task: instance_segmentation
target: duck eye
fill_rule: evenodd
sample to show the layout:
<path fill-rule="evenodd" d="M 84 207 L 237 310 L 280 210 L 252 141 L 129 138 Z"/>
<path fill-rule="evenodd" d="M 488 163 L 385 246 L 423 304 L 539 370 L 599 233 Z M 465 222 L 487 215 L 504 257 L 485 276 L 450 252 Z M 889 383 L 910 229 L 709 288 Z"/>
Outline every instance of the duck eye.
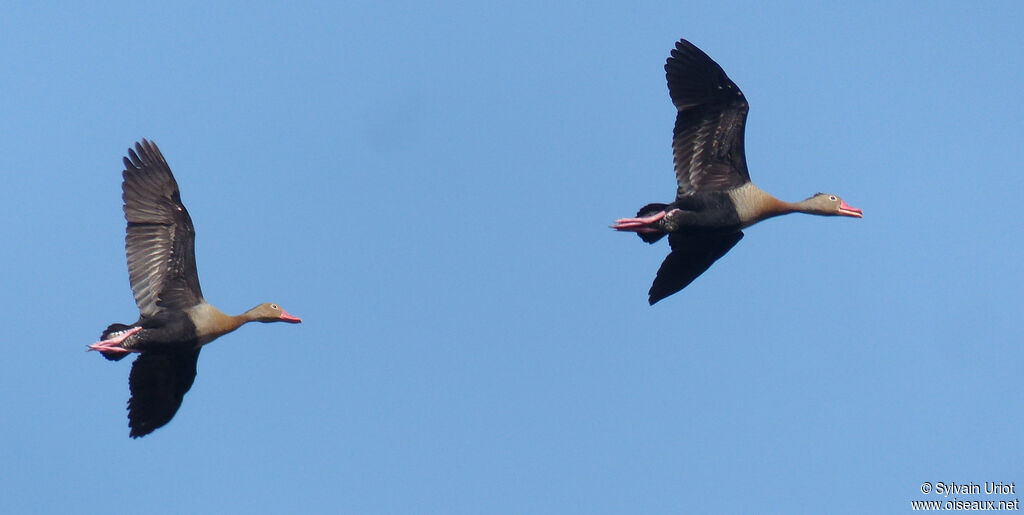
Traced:
<path fill-rule="evenodd" d="M 838 199 L 838 197 L 834 195 L 830 195 L 829 198 L 830 201 L 837 201 Z"/>
<path fill-rule="evenodd" d="M 275 304 L 271 304 L 270 306 L 271 308 L 277 310 L 275 309 L 280 309 L 279 306 Z"/>

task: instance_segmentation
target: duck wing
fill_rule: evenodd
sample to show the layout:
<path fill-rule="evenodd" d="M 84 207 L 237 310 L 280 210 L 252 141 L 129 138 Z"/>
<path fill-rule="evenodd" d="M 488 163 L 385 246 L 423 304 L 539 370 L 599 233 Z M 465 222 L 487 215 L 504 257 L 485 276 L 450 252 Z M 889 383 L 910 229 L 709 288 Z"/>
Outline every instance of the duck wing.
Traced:
<path fill-rule="evenodd" d="M 123 184 L 124 213 L 127 221 L 126 240 L 126 252 L 131 286 L 140 312 L 144 316 L 151 316 L 164 309 L 185 309 L 203 301 L 196 265 L 194 249 L 195 232 L 191 218 L 181 201 L 177 184 L 163 156 L 155 144 L 144 139 L 135 145 L 124 159 Z"/>
<path fill-rule="evenodd" d="M 146 435 L 168 423 L 179 409 L 185 394 L 191 387 L 195 379 L 200 348 L 183 352 L 143 352 L 133 363 L 129 378 L 131 396 L 128 402 L 130 437 L 137 438 Z"/>
<path fill-rule="evenodd" d="M 649 291 L 649 301 L 651 305 L 683 289 L 704 272 L 716 261 L 731 249 L 744 236 L 741 231 L 725 233 L 712 232 L 691 233 L 677 232 L 669 234 L 669 241 L 672 251 L 664 260 Z"/>
<path fill-rule="evenodd" d="M 665 67 L 670 96 L 678 111 L 673 134 L 674 165 L 678 184 L 677 198 L 700 191 L 725 191 L 750 181 L 745 159 L 744 144 L 745 122 L 749 107 L 743 94 L 717 63 L 691 43 L 684 39 L 677 42 Z"/>

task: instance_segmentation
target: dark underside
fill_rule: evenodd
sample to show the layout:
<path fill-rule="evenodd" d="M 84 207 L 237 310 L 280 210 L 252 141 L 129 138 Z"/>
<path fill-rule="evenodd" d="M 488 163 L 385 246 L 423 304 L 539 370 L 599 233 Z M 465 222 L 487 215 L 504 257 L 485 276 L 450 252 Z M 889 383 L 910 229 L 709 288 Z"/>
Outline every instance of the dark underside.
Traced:
<path fill-rule="evenodd" d="M 651 305 L 683 289 L 704 272 L 716 261 L 726 253 L 743 237 L 743 233 L 739 231 L 726 232 L 700 230 L 702 231 L 679 231 L 669 234 L 669 241 L 672 251 L 664 260 L 649 291 L 649 301 Z"/>
<path fill-rule="evenodd" d="M 661 223 L 668 236 L 672 251 L 664 260 L 649 291 L 649 301 L 651 305 L 683 289 L 699 276 L 734 246 L 744 236 L 740 230 L 741 222 L 732 198 L 724 191 L 711 191 L 682 196 L 663 208 L 668 213 Z M 637 233 L 644 240 L 652 244 L 666 233 Z M 642 213 L 656 205 L 641 208 Z"/>
<path fill-rule="evenodd" d="M 155 316 L 142 317 L 133 325 L 113 324 L 103 333 L 104 340 L 111 332 L 128 329 L 133 326 L 141 326 L 143 330 L 129 337 L 124 343 L 125 348 L 142 353 L 134 361 L 129 377 L 130 397 L 127 404 L 130 432 L 132 438 L 144 436 L 168 423 L 175 415 L 181 404 L 184 396 L 193 384 L 200 348 L 194 324 L 185 312 L 176 310 L 158 312 Z M 119 360 L 126 357 L 128 353 L 103 353 L 108 359 Z"/>
<path fill-rule="evenodd" d="M 184 396 L 191 387 L 195 379 L 200 348 L 187 351 L 175 352 L 148 351 L 141 354 L 133 364 L 129 379 L 131 396 L 127 405 L 131 438 L 137 438 L 146 435 L 168 423 L 176 413 L 182 402 Z"/>

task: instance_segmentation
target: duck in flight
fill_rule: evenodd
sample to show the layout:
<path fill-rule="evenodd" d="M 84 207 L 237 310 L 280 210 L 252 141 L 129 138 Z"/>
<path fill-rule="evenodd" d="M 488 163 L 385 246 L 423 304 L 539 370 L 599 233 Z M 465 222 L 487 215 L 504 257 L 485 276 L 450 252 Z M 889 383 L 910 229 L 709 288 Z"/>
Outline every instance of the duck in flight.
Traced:
<path fill-rule="evenodd" d="M 88 346 L 110 360 L 119 360 L 131 353 L 141 353 L 134 362 L 129 376 L 130 396 L 128 407 L 130 436 L 136 438 L 147 435 L 172 419 L 195 379 L 197 362 L 202 346 L 248 322 L 277 322 L 300 323 L 301 319 L 289 314 L 277 304 L 263 303 L 238 316 L 227 315 L 205 301 L 200 288 L 194 252 L 194 230 L 192 221 L 180 198 L 178 186 L 157 145 L 144 139 L 125 157 L 122 185 L 125 217 L 127 221 L 126 250 L 130 283 L 140 314 L 139 320 L 130 325 L 115 323 L 102 332 L 101 341 Z"/>
<path fill-rule="evenodd" d="M 733 247 L 743 236 L 742 230 L 767 218 L 797 212 L 827 216 L 863 217 L 862 211 L 851 206 L 834 194 L 820 193 L 800 202 L 786 202 L 773 197 L 750 182 L 744 151 L 744 128 L 749 106 L 744 95 L 718 64 L 690 42 L 682 38 L 675 46 L 665 66 L 670 96 L 677 110 L 672 144 L 677 185 L 676 200 L 670 204 L 654 203 L 642 207 L 635 217 L 619 219 L 611 227 L 616 230 L 635 232 L 646 242 L 653 243 L 668 235 L 671 251 L 660 267 L 649 293 L 649 301 L 651 305 L 683 289 Z"/>

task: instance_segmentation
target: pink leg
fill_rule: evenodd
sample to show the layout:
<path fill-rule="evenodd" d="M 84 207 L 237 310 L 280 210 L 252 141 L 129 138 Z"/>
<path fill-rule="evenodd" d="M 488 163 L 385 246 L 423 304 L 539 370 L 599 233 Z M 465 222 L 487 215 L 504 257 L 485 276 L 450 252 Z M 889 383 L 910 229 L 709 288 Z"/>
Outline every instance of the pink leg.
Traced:
<path fill-rule="evenodd" d="M 649 233 L 654 232 L 662 232 L 659 228 L 651 226 L 665 217 L 669 213 L 662 211 L 650 216 L 639 218 L 627 218 L 619 219 L 610 227 L 616 230 L 625 231 Z"/>
<path fill-rule="evenodd" d="M 87 352 L 93 350 L 107 352 L 115 352 L 128 353 L 133 351 L 122 348 L 120 345 L 123 341 L 132 335 L 142 330 L 142 327 L 134 327 L 113 338 L 101 341 L 88 346 Z"/>

